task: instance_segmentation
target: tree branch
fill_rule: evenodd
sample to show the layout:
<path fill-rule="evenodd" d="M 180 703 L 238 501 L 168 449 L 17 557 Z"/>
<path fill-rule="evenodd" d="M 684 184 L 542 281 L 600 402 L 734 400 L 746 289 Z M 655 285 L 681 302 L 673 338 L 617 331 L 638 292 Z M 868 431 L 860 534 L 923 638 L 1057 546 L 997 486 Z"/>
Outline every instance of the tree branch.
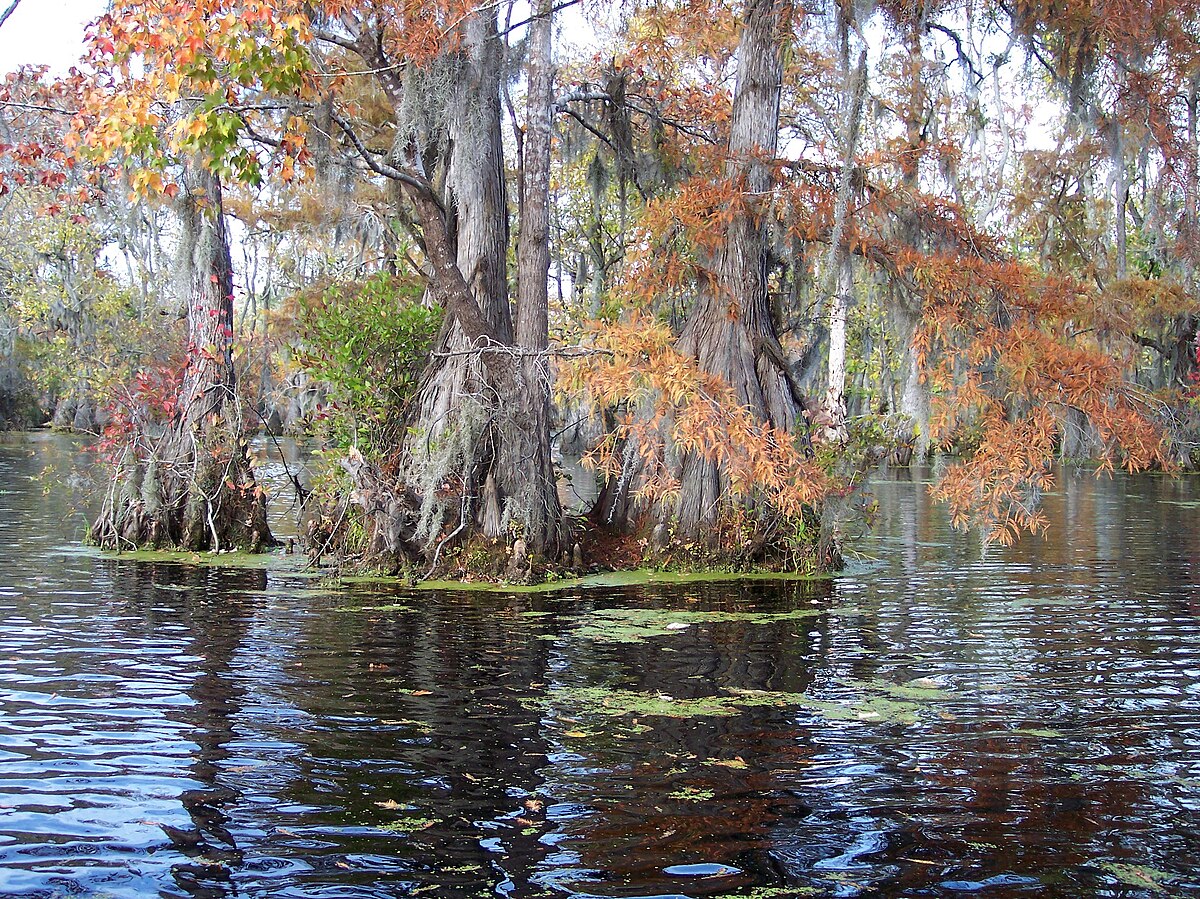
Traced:
<path fill-rule="evenodd" d="M 1168 348 L 1164 346 L 1162 342 L 1136 332 L 1131 332 L 1130 336 L 1132 340 L 1140 346 L 1154 350 L 1164 357 L 1168 356 L 1170 352 Z"/>
<path fill-rule="evenodd" d="M 678 131 L 710 144 L 717 144 L 716 138 L 699 128 L 674 119 L 668 118 L 653 110 L 634 104 L 627 96 L 625 104 L 630 109 L 652 118 Z"/>
<path fill-rule="evenodd" d="M 599 101 L 612 102 L 612 98 L 609 93 L 600 91 L 573 91 L 561 95 L 555 99 L 554 106 L 560 110 L 565 110 L 567 104 L 574 102 L 588 102 Z"/>
<path fill-rule="evenodd" d="M 568 359 L 595 356 L 614 357 L 615 351 L 596 347 L 573 347 L 538 349 L 529 349 L 501 344 L 486 344 L 481 346 L 475 346 L 462 350 L 433 351 L 431 355 L 437 358 L 446 358 L 464 356 L 473 356 L 488 353 L 501 353 L 514 358 L 563 358 Z"/>
<path fill-rule="evenodd" d="M 517 22 L 506 25 L 505 30 L 498 33 L 498 36 L 505 36 L 512 31 L 532 22 L 538 16 L 532 16 Z M 563 0 L 565 1 L 555 5 L 551 8 L 551 12 L 554 13 L 571 7 L 580 4 L 583 0 Z"/>
<path fill-rule="evenodd" d="M 399 182 L 426 195 L 440 208 L 442 207 L 429 181 L 375 158 L 379 155 L 367 148 L 350 123 L 338 113 L 330 111 L 330 119 L 338 126 L 351 142 L 368 167 L 377 174 Z"/>
<path fill-rule="evenodd" d="M 332 32 L 321 30 L 314 30 L 313 37 L 318 40 L 337 46 L 361 56 L 362 55 L 362 47 L 358 41 L 338 35 Z"/>
<path fill-rule="evenodd" d="M 60 115 L 73 116 L 78 113 L 76 110 L 66 109 L 45 105 L 27 103 L 5 100 L 0 102 L 0 107 L 4 107 L 52 113 Z"/>
<path fill-rule="evenodd" d="M 959 62 L 974 76 L 977 85 L 983 81 L 984 75 L 976 67 L 974 63 L 965 51 L 961 37 L 955 31 L 939 23 L 929 22 L 926 30 L 940 32 L 950 39 L 955 46 Z"/>
<path fill-rule="evenodd" d="M 616 152 L 616 149 L 609 137 L 590 124 L 578 113 L 568 107 L 563 107 L 559 110 L 577 121 L 581 126 Z"/>
<path fill-rule="evenodd" d="M 4 24 L 17 8 L 21 0 L 13 0 L 0 16 L 0 27 Z"/>

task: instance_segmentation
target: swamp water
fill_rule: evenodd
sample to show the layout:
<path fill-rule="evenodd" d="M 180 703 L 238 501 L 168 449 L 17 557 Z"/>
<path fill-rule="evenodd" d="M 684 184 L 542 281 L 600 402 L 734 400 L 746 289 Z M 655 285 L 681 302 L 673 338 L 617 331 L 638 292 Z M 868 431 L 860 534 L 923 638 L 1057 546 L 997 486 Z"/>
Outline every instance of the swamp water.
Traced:
<path fill-rule="evenodd" d="M 852 547 L 867 558 L 833 581 L 741 581 L 665 586 L 582 588 L 527 595 L 408 591 L 382 586 L 323 587 L 303 574 L 118 560 L 79 549 L 83 518 L 69 509 L 67 491 L 31 480 L 46 464 L 70 461 L 71 443 L 37 434 L 0 440 L 0 897 L 400 897 L 1179 896 L 1200 895 L 1200 483 L 1192 478 L 1070 476 L 1046 503 L 1052 534 L 983 557 L 906 472 L 875 487 L 881 511 L 873 531 Z"/>

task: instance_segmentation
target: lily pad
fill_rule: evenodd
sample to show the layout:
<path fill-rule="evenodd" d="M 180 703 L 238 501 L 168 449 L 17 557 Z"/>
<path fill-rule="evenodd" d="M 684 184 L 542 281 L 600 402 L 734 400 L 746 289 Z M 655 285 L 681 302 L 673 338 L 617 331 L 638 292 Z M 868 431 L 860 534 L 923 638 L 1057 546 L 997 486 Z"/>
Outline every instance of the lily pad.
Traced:
<path fill-rule="evenodd" d="M 578 707 L 583 711 L 610 717 L 620 717 L 624 716 L 684 718 L 701 717 L 728 717 L 738 714 L 740 703 L 733 697 L 716 696 L 690 699 L 675 698 L 665 694 L 652 694 L 629 690 L 598 687 L 556 690 L 557 698 Z"/>
<path fill-rule="evenodd" d="M 441 818 L 431 817 L 426 817 L 414 815 L 402 818 L 396 821 L 381 825 L 379 829 L 396 834 L 410 835 L 430 828 L 441 822 Z"/>
<path fill-rule="evenodd" d="M 384 604 L 386 605 L 368 606 L 344 606 L 336 607 L 333 611 L 337 613 L 359 613 L 363 614 L 382 613 L 395 613 L 399 614 L 416 612 L 414 608 L 405 604 Z"/>
<path fill-rule="evenodd" d="M 716 793 L 714 791 L 701 788 L 689 787 L 681 787 L 668 794 L 668 797 L 675 800 L 699 802 L 710 801 L 716 797 Z"/>

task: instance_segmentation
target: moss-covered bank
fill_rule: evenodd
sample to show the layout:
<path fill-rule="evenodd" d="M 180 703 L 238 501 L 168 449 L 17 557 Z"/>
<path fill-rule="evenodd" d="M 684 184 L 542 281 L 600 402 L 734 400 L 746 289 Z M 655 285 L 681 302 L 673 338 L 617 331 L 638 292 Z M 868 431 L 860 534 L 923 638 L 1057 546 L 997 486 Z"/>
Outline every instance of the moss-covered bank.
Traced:
<path fill-rule="evenodd" d="M 304 556 L 280 551 L 259 553 L 231 552 L 194 552 L 145 549 L 119 552 L 90 547 L 79 547 L 77 553 L 103 558 L 140 562 L 169 563 L 207 567 L 263 570 L 316 579 L 326 579 L 342 584 L 384 584 L 399 585 L 418 590 L 446 590 L 507 593 L 543 593 L 569 589 L 607 588 L 649 585 L 726 582 L 749 580 L 774 581 L 801 581 L 822 579 L 829 576 L 788 572 L 753 571 L 735 572 L 712 570 L 682 571 L 646 568 L 602 572 L 573 577 L 557 577 L 538 584 L 514 584 L 501 581 L 436 579 L 420 580 L 407 575 L 365 572 L 345 573 L 335 569 L 312 566 Z"/>

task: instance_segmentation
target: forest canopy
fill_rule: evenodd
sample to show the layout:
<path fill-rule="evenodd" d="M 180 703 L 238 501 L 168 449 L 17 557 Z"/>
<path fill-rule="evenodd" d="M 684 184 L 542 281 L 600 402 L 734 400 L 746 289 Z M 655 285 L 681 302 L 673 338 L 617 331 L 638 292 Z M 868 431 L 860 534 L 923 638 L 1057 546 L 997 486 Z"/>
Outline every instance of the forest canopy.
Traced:
<path fill-rule="evenodd" d="M 423 574 L 443 569 L 520 579 L 604 564 L 668 563 L 810 570 L 837 564 L 840 530 L 865 477 L 878 466 L 941 459 L 936 490 L 957 523 L 1004 543 L 1047 526 L 1038 509 L 1056 458 L 1091 459 L 1103 469 L 1170 469 L 1200 462 L 1197 383 L 1200 4 L 1197 0 L 767 0 L 652 2 L 404 0 L 118 0 L 89 27 L 85 57 L 65 77 L 28 67 L 4 76 L 0 101 L 0 422 L 54 425 L 95 434 L 111 468 L 92 535 L 102 546 L 264 547 L 273 543 L 247 442 L 258 431 L 320 438 L 328 465 L 300 491 L 310 553 Z"/>

